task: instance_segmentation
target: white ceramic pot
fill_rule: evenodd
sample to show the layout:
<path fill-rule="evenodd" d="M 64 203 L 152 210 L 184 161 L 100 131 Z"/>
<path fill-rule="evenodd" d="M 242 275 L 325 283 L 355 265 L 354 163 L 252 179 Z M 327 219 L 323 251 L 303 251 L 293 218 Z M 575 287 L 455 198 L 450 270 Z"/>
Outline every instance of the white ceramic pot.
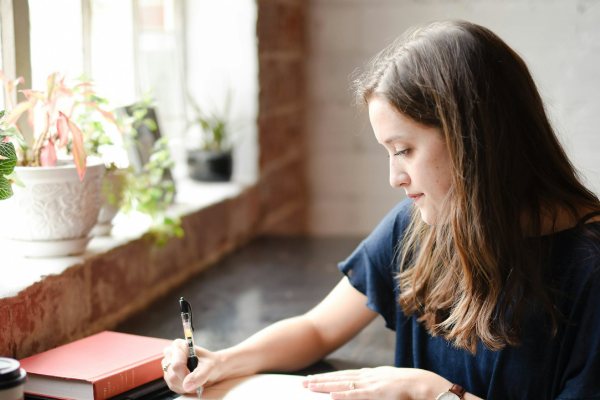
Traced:
<path fill-rule="evenodd" d="M 104 165 L 98 161 L 88 161 L 85 177 L 81 183 L 73 163 L 51 167 L 15 167 L 16 174 L 25 186 L 13 185 L 14 195 L 10 198 L 0 202 L 0 220 L 2 224 L 0 235 L 11 248 L 11 252 L 30 257 L 49 257 L 73 255 L 83 253 L 90 239 L 89 233 L 96 223 L 100 207 L 101 183 L 104 172 Z"/>

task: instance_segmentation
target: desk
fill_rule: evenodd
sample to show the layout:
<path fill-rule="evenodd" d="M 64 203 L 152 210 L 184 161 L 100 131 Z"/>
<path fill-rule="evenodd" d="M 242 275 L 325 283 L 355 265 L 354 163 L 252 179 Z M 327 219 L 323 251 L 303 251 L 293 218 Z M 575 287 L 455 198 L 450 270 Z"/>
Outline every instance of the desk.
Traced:
<path fill-rule="evenodd" d="M 145 310 L 116 327 L 116 331 L 171 339 L 183 336 L 178 303 L 179 297 L 184 296 L 192 305 L 194 313 L 195 337 L 196 344 L 215 351 L 236 344 L 260 329 L 278 320 L 303 313 L 313 307 L 332 289 L 343 275 L 337 270 L 337 263 L 347 257 L 362 239 L 353 237 L 319 238 L 303 237 L 263 237 L 255 240 L 152 304 Z M 395 338 L 393 332 L 385 328 L 383 318 L 378 318 L 352 341 L 309 369 L 297 372 L 303 374 L 334 370 L 389 365 L 393 365 Z"/>

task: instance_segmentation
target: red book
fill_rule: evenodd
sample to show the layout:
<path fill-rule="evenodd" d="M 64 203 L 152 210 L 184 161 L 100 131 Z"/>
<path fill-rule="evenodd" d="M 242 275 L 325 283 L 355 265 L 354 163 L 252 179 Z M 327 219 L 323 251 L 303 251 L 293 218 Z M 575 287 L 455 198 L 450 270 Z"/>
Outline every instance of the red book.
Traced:
<path fill-rule="evenodd" d="M 162 377 L 161 360 L 163 356 L 163 349 L 170 344 L 171 340 L 107 331 L 99 333 L 20 360 L 21 366 L 28 372 L 25 393 L 62 399 L 93 400 L 106 399 Z"/>

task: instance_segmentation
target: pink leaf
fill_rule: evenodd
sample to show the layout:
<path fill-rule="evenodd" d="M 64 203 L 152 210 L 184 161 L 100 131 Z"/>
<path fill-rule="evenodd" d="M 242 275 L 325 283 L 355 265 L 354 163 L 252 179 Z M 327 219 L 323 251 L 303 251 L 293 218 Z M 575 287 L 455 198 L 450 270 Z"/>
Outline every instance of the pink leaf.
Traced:
<path fill-rule="evenodd" d="M 35 103 L 33 103 L 30 101 L 25 101 L 16 105 L 14 109 L 11 111 L 6 120 L 7 125 L 14 125 L 23 113 L 31 109 Z"/>
<path fill-rule="evenodd" d="M 60 147 L 64 147 L 66 146 L 68 142 L 68 138 L 69 128 L 65 117 L 64 114 L 60 113 L 58 118 L 57 121 L 57 130 L 59 141 L 59 145 Z"/>
<path fill-rule="evenodd" d="M 86 156 L 84 148 L 83 135 L 81 131 L 77 125 L 73 122 L 63 113 L 59 112 L 60 117 L 64 118 L 67 123 L 72 136 L 72 152 L 75 164 L 80 179 L 82 182 L 85 176 L 86 166 Z"/>
<path fill-rule="evenodd" d="M 50 74 L 47 78 L 46 83 L 47 88 L 46 91 L 47 99 L 49 100 L 53 97 L 53 93 L 55 86 L 56 80 L 58 76 L 58 72 L 55 72 Z"/>
<path fill-rule="evenodd" d="M 49 139 L 47 143 L 42 147 L 40 155 L 40 162 L 42 166 L 52 166 L 56 165 L 57 158 L 54 143 L 52 139 Z"/>

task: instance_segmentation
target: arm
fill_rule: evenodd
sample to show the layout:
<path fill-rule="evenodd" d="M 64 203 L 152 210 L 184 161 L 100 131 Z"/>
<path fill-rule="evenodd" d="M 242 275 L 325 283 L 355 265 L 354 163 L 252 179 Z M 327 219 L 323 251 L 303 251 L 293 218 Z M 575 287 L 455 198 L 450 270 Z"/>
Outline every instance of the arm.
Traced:
<path fill-rule="evenodd" d="M 176 340 L 171 347 L 165 350 L 165 360 L 162 365 L 170 364 L 165 373 L 165 378 L 172 390 L 192 392 L 196 387 L 217 382 L 229 378 L 251 374 L 263 371 L 291 371 L 303 368 L 319 360 L 351 339 L 378 315 L 366 307 L 366 297 L 352 286 L 345 276 L 332 291 L 315 307 L 305 314 L 280 321 L 263 329 L 238 345 L 216 352 L 210 352 L 201 348 L 196 349 L 200 362 L 198 368 L 190 374 L 185 365 L 185 342 L 180 339 Z"/>
<path fill-rule="evenodd" d="M 350 285 L 345 276 L 323 301 L 304 315 L 280 321 L 262 330 L 236 346 L 217 352 L 227 372 L 227 377 L 245 375 L 265 371 L 294 371 L 310 365 L 332 352 L 352 338 L 372 321 L 377 314 L 365 306 L 366 297 Z"/>

